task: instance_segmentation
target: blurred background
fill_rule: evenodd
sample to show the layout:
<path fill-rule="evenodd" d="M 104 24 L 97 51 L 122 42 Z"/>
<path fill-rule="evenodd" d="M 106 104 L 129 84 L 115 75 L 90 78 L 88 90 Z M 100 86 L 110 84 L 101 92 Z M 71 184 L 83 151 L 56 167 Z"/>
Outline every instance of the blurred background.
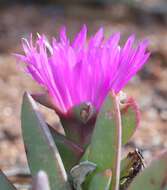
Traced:
<path fill-rule="evenodd" d="M 89 34 L 95 33 L 100 26 L 104 26 L 106 38 L 112 33 L 120 31 L 122 34 L 122 43 L 130 34 L 135 33 L 138 40 L 145 38 L 149 39 L 149 49 L 152 53 L 148 63 L 128 85 L 125 90 L 129 96 L 133 96 L 137 101 L 140 107 L 142 113 L 140 127 L 124 150 L 129 151 L 137 147 L 142 151 L 147 163 L 151 161 L 153 157 L 163 151 L 167 146 L 167 0 L 11 0 L 0 0 L 0 168 L 8 172 L 9 175 L 17 170 L 17 168 L 23 168 L 27 165 L 21 133 L 20 120 L 20 110 L 23 91 L 36 92 L 40 90 L 39 86 L 28 76 L 23 71 L 22 64 L 17 64 L 15 59 L 11 53 L 18 53 L 22 52 L 21 47 L 21 38 L 28 37 L 30 33 L 36 34 L 37 32 L 44 33 L 48 36 L 57 36 L 60 26 L 66 25 L 68 29 L 68 33 L 71 39 L 84 23 L 88 25 L 89 30 Z M 50 123 L 54 123 L 55 119 L 53 113 L 49 110 L 41 108 L 46 118 Z"/>

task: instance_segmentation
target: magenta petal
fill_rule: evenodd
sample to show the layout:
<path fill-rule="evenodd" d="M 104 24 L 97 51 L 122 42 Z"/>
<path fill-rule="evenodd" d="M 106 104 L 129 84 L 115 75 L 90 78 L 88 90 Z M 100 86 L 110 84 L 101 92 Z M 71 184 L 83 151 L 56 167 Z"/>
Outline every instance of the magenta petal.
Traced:
<path fill-rule="evenodd" d="M 97 47 L 100 46 L 100 45 L 102 42 L 104 36 L 103 33 L 103 28 L 100 28 L 97 32 L 90 40 L 89 44 L 89 48 Z"/>
<path fill-rule="evenodd" d="M 66 34 L 66 29 L 64 26 L 60 32 L 60 40 L 52 39 L 52 43 L 49 43 L 47 39 L 44 35 L 38 35 L 36 42 L 33 43 L 31 35 L 29 40 L 23 39 L 22 44 L 25 55 L 16 55 L 17 59 L 26 63 L 26 69 L 38 83 L 46 89 L 49 95 L 59 111 L 64 114 L 68 112 L 72 107 L 85 102 L 89 102 L 98 110 L 99 110 L 105 98 L 110 90 L 112 90 L 118 93 L 147 61 L 149 57 L 150 53 L 146 50 L 148 46 L 148 42 L 146 40 L 141 42 L 136 47 L 134 44 L 135 39 L 134 34 L 130 36 L 123 47 L 119 47 L 120 33 L 117 33 L 111 36 L 106 40 L 104 39 L 103 28 L 100 28 L 95 35 L 88 40 L 87 37 L 87 28 L 85 24 L 77 35 L 71 44 Z"/>
<path fill-rule="evenodd" d="M 68 43 L 68 39 L 66 33 L 66 27 L 65 26 L 61 28 L 60 33 L 60 40 L 62 44 L 67 44 Z"/>
<path fill-rule="evenodd" d="M 83 25 L 82 29 L 81 30 L 75 38 L 72 44 L 72 46 L 75 50 L 76 48 L 76 52 L 78 49 L 78 51 L 82 48 L 83 48 L 86 42 L 87 33 L 87 29 L 86 25 Z"/>

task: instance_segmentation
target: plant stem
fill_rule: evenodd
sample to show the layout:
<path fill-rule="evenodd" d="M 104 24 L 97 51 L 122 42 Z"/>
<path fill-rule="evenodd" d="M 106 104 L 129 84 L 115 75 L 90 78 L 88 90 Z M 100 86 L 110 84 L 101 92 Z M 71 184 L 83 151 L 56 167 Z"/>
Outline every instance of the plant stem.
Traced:
<path fill-rule="evenodd" d="M 114 112 L 114 117 L 116 125 L 116 151 L 117 149 L 116 154 L 116 158 L 115 163 L 112 169 L 112 180 L 110 188 L 110 190 L 119 190 L 120 174 L 121 155 L 122 141 L 122 131 L 121 116 L 118 97 L 113 91 L 111 94 L 113 102 Z"/>

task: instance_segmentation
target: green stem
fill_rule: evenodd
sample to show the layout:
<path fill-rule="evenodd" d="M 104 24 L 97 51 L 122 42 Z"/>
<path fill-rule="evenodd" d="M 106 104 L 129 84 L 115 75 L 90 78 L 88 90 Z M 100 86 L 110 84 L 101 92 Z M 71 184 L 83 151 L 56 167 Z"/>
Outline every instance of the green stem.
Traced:
<path fill-rule="evenodd" d="M 112 95 L 114 110 L 114 115 L 116 123 L 116 151 L 117 149 L 116 154 L 116 161 L 112 169 L 112 180 L 110 188 L 110 190 L 119 190 L 120 174 L 120 170 L 121 156 L 122 140 L 122 131 L 121 116 L 118 97 L 113 91 L 111 94 Z"/>

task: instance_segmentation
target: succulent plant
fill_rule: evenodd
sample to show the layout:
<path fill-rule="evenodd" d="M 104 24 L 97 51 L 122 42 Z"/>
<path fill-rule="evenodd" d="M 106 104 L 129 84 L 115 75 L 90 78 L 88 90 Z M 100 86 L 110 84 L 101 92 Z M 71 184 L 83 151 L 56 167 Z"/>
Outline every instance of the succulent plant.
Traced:
<path fill-rule="evenodd" d="M 71 45 L 63 27 L 60 34 L 60 42 L 54 39 L 51 46 L 45 36 L 39 36 L 34 47 L 33 43 L 31 38 L 29 42 L 24 39 L 23 46 L 26 55 L 18 55 L 16 56 L 27 64 L 26 69 L 38 83 L 46 88 L 46 93 L 32 95 L 26 92 L 23 97 L 21 116 L 21 122 L 23 138 L 29 167 L 33 178 L 32 189 L 37 190 L 135 190 L 141 189 L 146 190 L 163 190 L 167 189 L 167 153 L 165 153 L 157 160 L 152 163 L 149 167 L 145 168 L 144 160 L 140 152 L 137 150 L 128 154 L 126 158 L 121 158 L 121 147 L 127 143 L 138 127 L 139 119 L 139 110 L 135 101 L 131 98 L 122 99 L 120 95 L 120 91 L 130 79 L 141 67 L 145 63 L 149 56 L 146 50 L 147 46 L 147 41 L 141 42 L 137 48 L 133 47 L 134 39 L 134 35 L 129 38 L 123 48 L 118 47 L 119 38 L 119 34 L 112 35 L 107 41 L 103 41 L 103 30 L 102 28 L 86 43 L 87 28 L 84 26 Z M 59 125 L 64 128 L 64 134 L 59 132 L 52 126 L 45 122 L 38 108 L 38 102 L 54 110 L 60 121 Z M 0 176 L 0 186 L 4 190 L 12 190 L 16 189 L 9 181 L 1 171 Z"/>

